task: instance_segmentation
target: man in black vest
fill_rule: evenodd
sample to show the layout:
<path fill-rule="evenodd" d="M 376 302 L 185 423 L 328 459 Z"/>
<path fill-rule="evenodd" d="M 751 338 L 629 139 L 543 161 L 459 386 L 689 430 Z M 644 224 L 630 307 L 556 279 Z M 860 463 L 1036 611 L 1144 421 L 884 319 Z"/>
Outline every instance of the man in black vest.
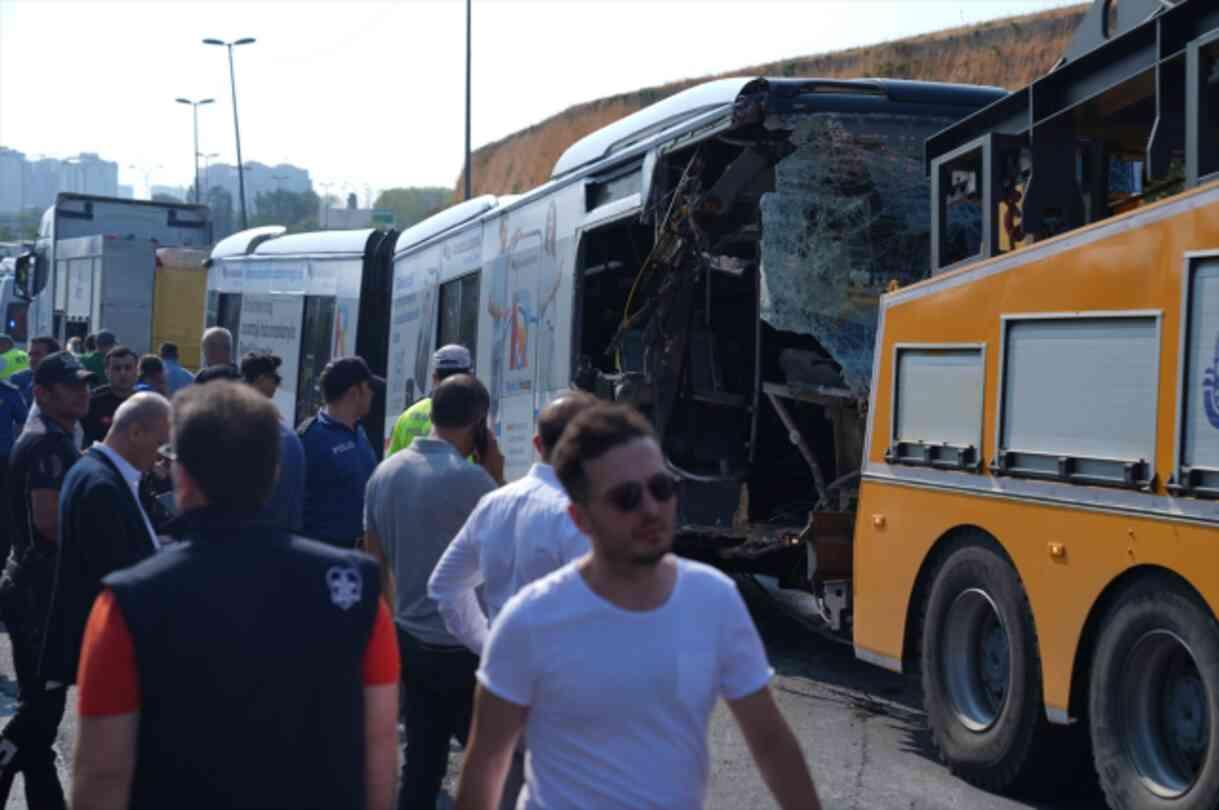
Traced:
<path fill-rule="evenodd" d="M 278 412 L 272 403 L 248 386 L 220 381 L 179 391 L 174 404 L 172 458 L 177 500 L 182 513 L 169 530 L 181 539 L 133 568 L 107 576 L 86 628 L 78 677 L 80 718 L 73 789 L 74 810 L 244 807 L 331 810 L 388 810 L 392 803 L 395 777 L 398 658 L 393 622 L 380 595 L 378 566 L 366 554 L 317 544 L 252 520 L 273 488 L 279 452 Z"/>
<path fill-rule="evenodd" d="M 74 683 L 86 620 L 106 575 L 142 561 L 156 552 L 159 542 L 137 496 L 142 476 L 151 471 L 158 458 L 158 449 L 169 440 L 170 403 L 157 393 L 143 392 L 132 395 L 119 406 L 104 441 L 92 445 L 66 476 L 60 498 L 60 548 L 57 579 L 42 666 L 44 677 L 63 683 Z"/>

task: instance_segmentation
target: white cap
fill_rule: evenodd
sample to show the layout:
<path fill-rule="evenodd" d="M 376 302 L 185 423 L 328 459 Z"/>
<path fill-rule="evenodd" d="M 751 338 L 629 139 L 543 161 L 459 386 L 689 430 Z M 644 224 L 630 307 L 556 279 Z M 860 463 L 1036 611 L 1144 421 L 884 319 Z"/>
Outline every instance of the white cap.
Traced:
<path fill-rule="evenodd" d="M 458 370 L 466 371 L 472 368 L 472 361 L 470 353 L 466 347 L 456 344 L 449 344 L 438 349 L 433 355 L 434 368 L 439 371 Z"/>

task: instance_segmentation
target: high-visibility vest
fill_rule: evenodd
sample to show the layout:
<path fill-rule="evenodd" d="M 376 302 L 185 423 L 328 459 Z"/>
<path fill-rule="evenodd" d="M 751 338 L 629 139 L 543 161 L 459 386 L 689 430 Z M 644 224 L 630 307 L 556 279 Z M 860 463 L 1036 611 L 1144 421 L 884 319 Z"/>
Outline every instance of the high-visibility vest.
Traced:
<path fill-rule="evenodd" d="M 24 351 L 17 348 L 13 348 L 6 352 L 0 354 L 0 380 L 6 380 L 14 374 L 29 368 L 29 361 L 28 354 Z"/>
<path fill-rule="evenodd" d="M 401 414 L 395 424 L 391 437 L 390 444 L 386 452 L 387 457 L 409 446 L 415 437 L 425 437 L 431 434 L 431 410 L 432 402 L 429 396 L 417 402 Z"/>

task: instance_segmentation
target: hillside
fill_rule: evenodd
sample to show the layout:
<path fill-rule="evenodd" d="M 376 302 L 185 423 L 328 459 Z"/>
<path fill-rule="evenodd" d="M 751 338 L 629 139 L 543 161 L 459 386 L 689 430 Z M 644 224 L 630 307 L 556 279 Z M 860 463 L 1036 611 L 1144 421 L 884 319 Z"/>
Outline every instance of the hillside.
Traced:
<path fill-rule="evenodd" d="M 1081 6 L 988 22 L 882 44 L 746 67 L 715 76 L 705 76 L 643 89 L 576 105 L 535 125 L 480 148 L 473 153 L 474 195 L 519 193 L 545 182 L 560 154 L 579 138 L 661 99 L 708 79 L 734 75 L 811 76 L 826 78 L 883 77 L 993 85 L 1015 90 L 1047 72 L 1065 51 L 1086 7 Z M 460 194 L 465 179 L 459 175 L 454 194 Z"/>

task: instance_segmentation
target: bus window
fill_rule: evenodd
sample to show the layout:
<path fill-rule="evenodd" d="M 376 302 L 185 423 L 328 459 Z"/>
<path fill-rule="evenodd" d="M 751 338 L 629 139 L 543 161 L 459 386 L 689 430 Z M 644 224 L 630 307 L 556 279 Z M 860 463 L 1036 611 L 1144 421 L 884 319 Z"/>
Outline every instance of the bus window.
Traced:
<path fill-rule="evenodd" d="M 316 414 L 323 402 L 318 380 L 322 371 L 331 358 L 331 340 L 335 310 L 335 298 L 328 296 L 306 296 L 304 303 L 303 325 L 301 331 L 301 349 L 296 406 L 296 419 L 298 423 Z"/>
<path fill-rule="evenodd" d="M 477 337 L 478 308 L 480 272 L 474 273 L 448 282 L 440 286 L 439 314 L 436 346 L 455 343 L 460 344 L 475 352 Z"/>
<path fill-rule="evenodd" d="M 217 298 L 215 316 L 215 325 L 228 329 L 232 335 L 234 346 L 238 345 L 238 341 L 240 326 L 240 316 L 243 296 L 239 293 L 220 293 Z"/>

